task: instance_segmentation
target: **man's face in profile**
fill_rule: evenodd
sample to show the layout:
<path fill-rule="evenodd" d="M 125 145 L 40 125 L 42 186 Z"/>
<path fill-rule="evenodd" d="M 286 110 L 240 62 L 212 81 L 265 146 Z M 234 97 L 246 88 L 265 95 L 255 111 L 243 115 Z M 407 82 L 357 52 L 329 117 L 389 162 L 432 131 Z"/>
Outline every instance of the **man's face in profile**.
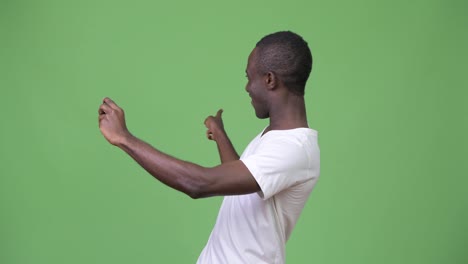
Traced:
<path fill-rule="evenodd" d="M 247 67 L 246 72 L 248 81 L 246 85 L 246 90 L 249 94 L 252 100 L 251 102 L 254 108 L 257 117 L 261 119 L 267 118 L 269 117 L 268 106 L 268 101 L 266 95 L 265 74 L 260 73 L 257 66 L 258 60 L 258 51 L 256 47 L 251 53 L 248 59 Z"/>

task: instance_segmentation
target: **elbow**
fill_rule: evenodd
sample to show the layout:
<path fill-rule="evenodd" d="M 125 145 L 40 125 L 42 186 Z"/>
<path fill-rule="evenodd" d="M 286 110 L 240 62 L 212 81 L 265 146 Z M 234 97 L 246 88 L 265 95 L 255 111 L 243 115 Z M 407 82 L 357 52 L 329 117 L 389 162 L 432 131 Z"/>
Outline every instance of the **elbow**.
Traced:
<path fill-rule="evenodd" d="M 198 192 L 190 192 L 186 193 L 190 198 L 195 200 L 196 199 L 203 198 L 203 196 Z"/>
<path fill-rule="evenodd" d="M 210 195 L 206 195 L 206 194 L 201 187 L 197 186 L 194 186 L 190 188 L 184 193 L 187 194 L 190 198 L 194 199 L 198 199 L 207 197 Z"/>
<path fill-rule="evenodd" d="M 200 167 L 196 170 L 192 171 L 192 177 L 181 177 L 179 182 L 180 190 L 191 198 L 194 199 L 198 199 L 213 196 L 212 189 L 215 183 L 214 181 L 215 177 L 211 177 L 211 175 L 208 168 Z"/>
<path fill-rule="evenodd" d="M 198 199 L 202 197 L 201 195 L 200 188 L 199 188 L 196 186 L 192 185 L 186 188 L 185 187 L 184 193 L 190 197 L 190 198 L 194 199 Z"/>
<path fill-rule="evenodd" d="M 184 183 L 185 187 L 183 191 L 188 196 L 193 199 L 198 199 L 207 197 L 212 196 L 210 193 L 210 186 L 212 185 L 208 177 L 207 177 L 201 176 L 203 177 L 198 177 L 194 179 Z"/>
<path fill-rule="evenodd" d="M 191 186 L 187 188 L 185 192 L 189 197 L 193 199 L 197 199 L 209 197 L 215 195 L 210 192 L 210 187 L 209 189 L 210 184 L 206 182 L 198 182 L 194 184 L 189 185 Z"/>

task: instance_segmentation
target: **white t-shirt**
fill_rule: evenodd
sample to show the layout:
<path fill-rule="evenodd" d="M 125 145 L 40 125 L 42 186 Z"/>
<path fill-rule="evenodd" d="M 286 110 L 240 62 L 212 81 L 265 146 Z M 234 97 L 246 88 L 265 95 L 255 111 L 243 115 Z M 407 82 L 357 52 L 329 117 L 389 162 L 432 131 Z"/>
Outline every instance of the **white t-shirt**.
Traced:
<path fill-rule="evenodd" d="M 262 136 L 263 131 L 248 145 L 240 159 L 246 166 L 254 177 L 261 188 L 259 192 L 245 195 L 227 196 L 223 200 L 216 223 L 207 243 L 198 260 L 197 264 L 251 263 L 255 264 L 268 263 L 285 263 L 285 245 L 308 198 L 320 174 L 320 152 L 317 138 L 318 131 L 308 128 L 297 128 L 288 130 L 271 130 Z"/>

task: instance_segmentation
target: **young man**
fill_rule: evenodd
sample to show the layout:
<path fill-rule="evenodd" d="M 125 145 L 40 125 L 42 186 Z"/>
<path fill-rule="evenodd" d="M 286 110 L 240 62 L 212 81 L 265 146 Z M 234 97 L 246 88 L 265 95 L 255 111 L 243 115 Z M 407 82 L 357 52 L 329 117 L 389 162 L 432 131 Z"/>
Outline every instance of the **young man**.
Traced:
<path fill-rule="evenodd" d="M 105 97 L 99 109 L 99 128 L 106 139 L 126 152 L 147 171 L 161 182 L 194 198 L 198 198 L 219 195 L 225 196 L 214 228 L 199 258 L 197 263 L 285 263 L 285 244 L 320 174 L 320 152 L 317 138 L 318 132 L 308 127 L 304 98 L 304 89 L 312 67 L 312 55 L 306 42 L 297 34 L 287 31 L 270 34 L 260 40 L 249 56 L 246 70 L 248 81 L 246 89 L 252 99 L 252 105 L 258 118 L 269 118 L 269 125 L 249 144 L 241 157 L 237 154 L 224 129 L 220 110 L 217 114 L 206 119 L 207 137 L 217 143 L 222 163 L 216 167 L 208 168 L 177 159 L 161 152 L 134 136 L 127 130 L 123 110 L 110 99 Z"/>

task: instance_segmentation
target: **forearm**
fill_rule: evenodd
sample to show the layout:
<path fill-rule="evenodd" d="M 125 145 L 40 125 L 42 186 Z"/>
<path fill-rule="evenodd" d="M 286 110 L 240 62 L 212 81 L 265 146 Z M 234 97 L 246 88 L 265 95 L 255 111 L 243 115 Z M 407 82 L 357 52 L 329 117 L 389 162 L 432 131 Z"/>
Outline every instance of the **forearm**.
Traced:
<path fill-rule="evenodd" d="M 217 146 L 221 161 L 221 163 L 224 163 L 232 161 L 239 160 L 239 156 L 235 150 L 235 149 L 225 131 L 219 131 L 216 136 L 216 140 Z"/>
<path fill-rule="evenodd" d="M 198 165 L 177 159 L 159 151 L 147 143 L 129 134 L 120 144 L 116 145 L 128 154 L 142 167 L 149 173 L 157 179 L 170 187 L 180 191 L 188 195 L 193 198 L 197 198 L 200 191 L 206 183 L 207 179 L 206 175 L 207 169 Z"/>

